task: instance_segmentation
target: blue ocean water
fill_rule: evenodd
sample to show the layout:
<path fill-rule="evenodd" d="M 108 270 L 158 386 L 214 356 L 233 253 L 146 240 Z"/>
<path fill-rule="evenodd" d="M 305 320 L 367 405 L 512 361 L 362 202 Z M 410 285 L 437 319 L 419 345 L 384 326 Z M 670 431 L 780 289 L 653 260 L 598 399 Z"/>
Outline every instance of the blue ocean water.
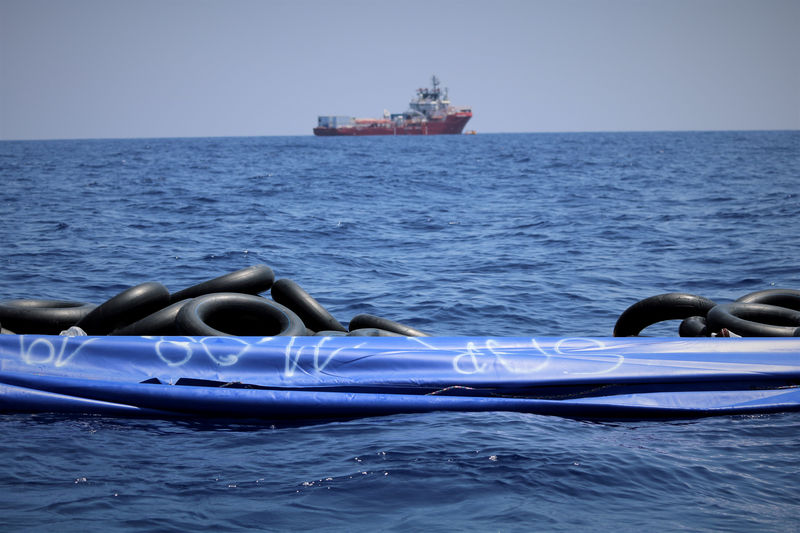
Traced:
<path fill-rule="evenodd" d="M 610 336 L 619 313 L 639 299 L 665 292 L 691 292 L 722 302 L 768 287 L 800 288 L 795 230 L 800 223 L 800 132 L 667 132 L 661 133 L 507 134 L 464 136 L 373 138 L 291 137 L 0 142 L 1 299 L 32 297 L 101 302 L 130 286 L 153 279 L 174 290 L 260 262 L 300 284 L 344 323 L 358 313 L 378 314 L 438 335 Z M 602 423 L 509 413 L 431 413 L 301 426 L 261 427 L 42 415 L 0 415 L 0 529 L 12 531 L 161 530 L 435 530 L 559 531 L 574 530 L 800 530 L 799 414 L 667 422 Z M 677 322 L 649 327 L 643 334 L 677 336 Z"/>

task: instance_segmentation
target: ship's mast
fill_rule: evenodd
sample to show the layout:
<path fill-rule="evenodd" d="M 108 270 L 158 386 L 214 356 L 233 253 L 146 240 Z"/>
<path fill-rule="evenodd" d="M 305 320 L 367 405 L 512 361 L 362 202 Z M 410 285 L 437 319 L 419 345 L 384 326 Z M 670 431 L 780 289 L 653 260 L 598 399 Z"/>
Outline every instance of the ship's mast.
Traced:
<path fill-rule="evenodd" d="M 409 114 L 419 114 L 427 118 L 431 118 L 442 113 L 445 113 L 448 108 L 449 103 L 446 90 L 445 88 L 444 95 L 440 87 L 440 79 L 434 74 L 431 79 L 432 88 L 421 88 L 417 90 L 417 98 L 411 101 L 410 105 Z"/>
<path fill-rule="evenodd" d="M 442 90 L 439 89 L 440 83 L 439 78 L 435 75 L 433 75 L 431 81 L 433 87 L 431 93 L 434 98 L 438 101 L 446 102 L 449 100 L 447 87 Z"/>

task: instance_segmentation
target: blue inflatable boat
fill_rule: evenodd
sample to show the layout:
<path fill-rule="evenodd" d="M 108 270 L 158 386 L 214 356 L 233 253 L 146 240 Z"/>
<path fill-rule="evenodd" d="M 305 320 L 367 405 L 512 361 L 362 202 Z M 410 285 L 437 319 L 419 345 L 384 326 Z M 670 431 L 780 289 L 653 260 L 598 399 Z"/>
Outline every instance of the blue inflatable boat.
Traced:
<path fill-rule="evenodd" d="M 592 419 L 649 418 L 678 418 L 800 410 L 800 338 L 643 338 L 333 337 L 177 337 L 0 335 L 0 412 L 96 414 L 122 416 L 256 420 L 314 420 L 435 411 L 510 411 Z"/>

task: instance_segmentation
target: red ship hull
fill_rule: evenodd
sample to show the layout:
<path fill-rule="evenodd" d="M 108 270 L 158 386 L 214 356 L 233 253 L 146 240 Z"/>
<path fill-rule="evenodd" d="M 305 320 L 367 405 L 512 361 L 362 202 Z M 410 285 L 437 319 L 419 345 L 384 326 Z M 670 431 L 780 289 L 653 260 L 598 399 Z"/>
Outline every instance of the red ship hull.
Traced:
<path fill-rule="evenodd" d="M 363 120 L 353 125 L 334 127 L 317 127 L 313 129 L 313 133 L 318 136 L 356 136 L 379 135 L 427 135 L 460 134 L 472 116 L 471 111 L 461 111 L 448 115 L 444 120 L 434 120 L 406 123 L 402 125 L 398 125 L 389 120 L 376 119 L 372 120 Z"/>

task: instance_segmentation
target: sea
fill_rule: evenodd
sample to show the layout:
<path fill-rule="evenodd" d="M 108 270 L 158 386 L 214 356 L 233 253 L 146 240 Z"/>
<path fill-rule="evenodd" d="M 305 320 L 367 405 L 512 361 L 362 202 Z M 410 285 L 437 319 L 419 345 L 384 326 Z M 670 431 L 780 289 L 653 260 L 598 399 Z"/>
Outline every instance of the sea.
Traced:
<path fill-rule="evenodd" d="M 24 141 L 0 141 L 0 299 L 47 298 L 101 303 L 135 284 L 157 280 L 173 291 L 255 264 L 268 264 L 277 276 L 297 282 L 344 324 L 359 312 L 379 315 L 436 335 L 607 337 L 624 309 L 647 296 L 681 291 L 724 302 L 764 288 L 800 288 L 800 131 L 796 131 L 492 134 L 419 137 L 318 138 L 314 136 Z M 592 421 L 514 413 L 451 413 L 435 412 L 309 424 L 253 424 L 0 413 L 0 530 L 4 531 L 615 531 L 800 531 L 800 413 L 661 421 Z M 647 327 L 640 335 L 678 337 L 678 323 L 670 321 Z"/>

